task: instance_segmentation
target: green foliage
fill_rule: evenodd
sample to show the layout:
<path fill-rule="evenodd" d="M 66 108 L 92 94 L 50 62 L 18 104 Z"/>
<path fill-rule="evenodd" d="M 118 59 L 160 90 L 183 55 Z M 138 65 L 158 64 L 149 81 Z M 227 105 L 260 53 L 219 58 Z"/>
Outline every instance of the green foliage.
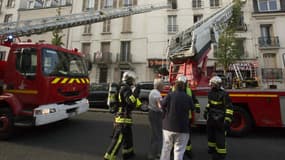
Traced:
<path fill-rule="evenodd" d="M 239 49 L 242 47 L 238 45 L 240 45 L 237 41 L 234 34 L 236 31 L 236 27 L 240 24 L 241 12 L 241 4 L 239 0 L 235 0 L 235 4 L 233 7 L 233 15 L 227 27 L 221 35 L 220 35 L 217 49 L 215 53 L 215 57 L 217 58 L 217 65 L 222 67 L 224 71 L 224 73 L 226 73 L 230 64 L 233 64 L 242 57 L 241 53 Z"/>
<path fill-rule="evenodd" d="M 63 35 L 60 35 L 61 32 L 62 34 L 62 30 L 58 29 L 56 29 L 52 32 L 53 38 L 52 36 L 51 44 L 58 46 L 61 46 L 65 44 L 62 42 Z M 61 14 L 61 10 L 60 6 L 57 10 L 57 16 L 60 16 Z M 58 18 L 57 20 L 59 20 Z"/>
<path fill-rule="evenodd" d="M 64 45 L 64 43 L 62 41 L 63 36 L 58 33 L 62 33 L 61 32 L 60 30 L 54 30 L 52 34 L 53 36 L 51 42 L 53 45 L 60 46 Z"/>

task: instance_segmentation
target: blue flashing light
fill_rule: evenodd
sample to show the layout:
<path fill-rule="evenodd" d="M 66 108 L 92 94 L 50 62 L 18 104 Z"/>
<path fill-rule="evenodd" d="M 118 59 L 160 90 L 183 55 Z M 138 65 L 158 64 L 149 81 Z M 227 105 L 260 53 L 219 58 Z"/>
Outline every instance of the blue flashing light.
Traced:
<path fill-rule="evenodd" d="M 13 42 L 14 37 L 12 36 L 14 35 L 8 35 L 7 38 L 7 42 Z"/>

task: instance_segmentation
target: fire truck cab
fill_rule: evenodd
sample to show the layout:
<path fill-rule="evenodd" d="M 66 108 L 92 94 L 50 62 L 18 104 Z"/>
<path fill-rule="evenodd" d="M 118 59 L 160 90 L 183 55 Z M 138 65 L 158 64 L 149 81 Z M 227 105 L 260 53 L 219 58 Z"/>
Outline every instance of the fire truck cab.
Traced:
<path fill-rule="evenodd" d="M 89 108 L 89 104 L 86 98 L 88 94 L 89 84 L 88 71 L 85 59 L 81 53 L 72 50 L 68 50 L 54 45 L 37 43 L 5 43 L 4 45 L 10 48 L 7 60 L 0 60 L 0 80 L 2 85 L 0 99 L 0 138 L 5 138 L 9 136 L 14 125 L 19 126 L 37 126 L 46 124 L 68 118 L 81 113 L 86 112 Z"/>

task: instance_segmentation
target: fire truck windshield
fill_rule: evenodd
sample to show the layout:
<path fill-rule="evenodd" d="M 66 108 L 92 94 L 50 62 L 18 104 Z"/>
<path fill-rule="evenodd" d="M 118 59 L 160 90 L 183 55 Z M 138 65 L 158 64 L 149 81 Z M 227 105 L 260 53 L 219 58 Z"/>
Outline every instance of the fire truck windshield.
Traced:
<path fill-rule="evenodd" d="M 88 76 L 88 73 L 85 61 L 82 57 L 73 54 L 67 53 L 60 51 L 46 48 L 42 50 L 42 69 L 44 74 L 48 76 L 58 76 L 77 77 L 84 77 Z"/>

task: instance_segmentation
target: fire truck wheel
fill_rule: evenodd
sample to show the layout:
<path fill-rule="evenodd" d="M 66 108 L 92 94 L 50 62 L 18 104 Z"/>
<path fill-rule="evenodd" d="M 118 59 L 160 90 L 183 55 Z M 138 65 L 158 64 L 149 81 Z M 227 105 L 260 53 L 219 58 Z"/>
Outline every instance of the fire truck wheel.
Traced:
<path fill-rule="evenodd" d="M 3 140 L 1 139 L 6 139 L 10 137 L 12 133 L 13 129 L 13 116 L 12 111 L 8 108 L 0 108 L 0 139 Z"/>
<path fill-rule="evenodd" d="M 245 135 L 249 132 L 252 127 L 252 120 L 250 115 L 244 108 L 240 107 L 235 107 L 234 110 L 233 120 L 230 127 L 229 134 L 229 135 L 234 136 L 240 137 Z"/>

